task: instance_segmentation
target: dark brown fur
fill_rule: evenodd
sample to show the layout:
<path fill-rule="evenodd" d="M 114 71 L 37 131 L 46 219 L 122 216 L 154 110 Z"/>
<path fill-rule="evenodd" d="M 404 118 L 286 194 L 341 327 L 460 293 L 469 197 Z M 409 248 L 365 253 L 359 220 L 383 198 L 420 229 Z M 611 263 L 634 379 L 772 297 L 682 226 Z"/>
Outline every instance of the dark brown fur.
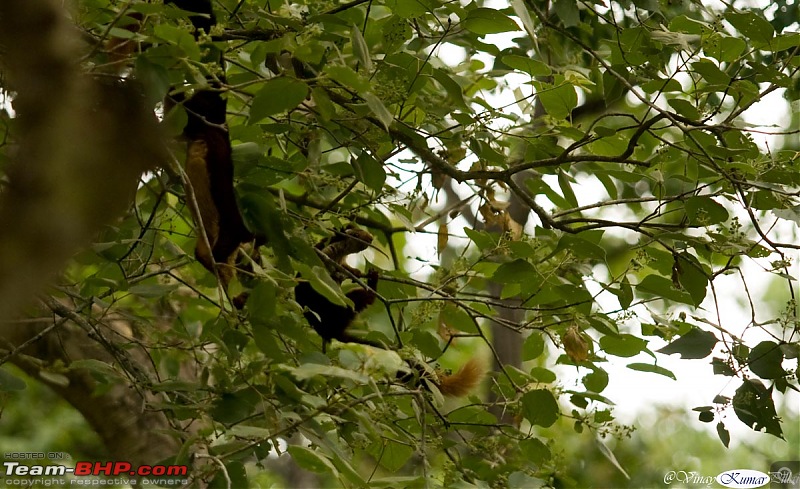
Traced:
<path fill-rule="evenodd" d="M 376 269 L 367 273 L 367 288 L 354 289 L 345 294 L 353 303 L 353 307 L 339 305 L 331 302 L 313 288 L 310 282 L 302 281 L 295 288 L 295 299 L 304 309 L 304 316 L 317 333 L 322 337 L 325 345 L 334 339 L 344 342 L 354 342 L 376 346 L 380 346 L 368 341 L 354 337 L 346 331 L 359 313 L 375 302 L 378 277 Z M 373 237 L 370 233 L 352 226 L 338 231 L 330 238 L 320 242 L 317 247 L 328 260 L 328 266 L 331 276 L 337 283 L 342 283 L 350 274 L 361 278 L 361 272 L 346 265 L 345 258 L 349 255 L 363 251 L 371 244 Z"/>
<path fill-rule="evenodd" d="M 244 224 L 235 196 L 233 178 L 232 149 L 226 124 L 227 102 L 221 93 L 219 81 L 209 79 L 210 89 L 195 91 L 188 99 L 179 94 L 169 98 L 168 105 L 182 104 L 189 118 L 182 134 L 187 141 L 186 172 L 193 189 L 199 215 L 193 210 L 193 216 L 197 227 L 203 229 L 207 242 L 199 233 L 195 251 L 196 258 L 209 271 L 217 274 L 224 289 L 235 275 L 236 254 L 241 244 L 252 241 L 255 237 Z M 215 22 L 210 1 L 171 0 L 166 2 L 174 4 L 182 9 L 201 14 L 189 16 L 197 32 L 208 31 Z M 237 308 L 242 306 L 244 301 L 238 301 Z"/>
<path fill-rule="evenodd" d="M 367 274 L 367 288 L 360 288 L 349 291 L 346 295 L 353 303 L 353 307 L 338 305 L 331 302 L 313 288 L 309 282 L 300 282 L 295 288 L 295 300 L 305 309 L 304 314 L 309 323 L 322 338 L 326 344 L 334 339 L 343 342 L 354 342 L 376 346 L 381 346 L 372 342 L 352 336 L 347 330 L 359 313 L 375 302 L 376 295 L 374 291 L 377 287 L 378 275 L 376 271 L 372 270 Z"/>

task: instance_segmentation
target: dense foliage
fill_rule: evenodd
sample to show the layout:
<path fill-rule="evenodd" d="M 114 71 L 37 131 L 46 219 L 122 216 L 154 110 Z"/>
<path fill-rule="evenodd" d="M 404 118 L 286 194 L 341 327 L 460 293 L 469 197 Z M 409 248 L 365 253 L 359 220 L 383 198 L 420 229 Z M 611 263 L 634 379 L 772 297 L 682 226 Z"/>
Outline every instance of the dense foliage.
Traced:
<path fill-rule="evenodd" d="M 52 367 L 52 376 L 64 369 L 90 369 L 100 395 L 121 384 L 152 395 L 145 409 L 163 413 L 182 447 L 174 453 L 177 463 L 194 463 L 195 452 L 209 453 L 215 463 L 196 464 L 193 477 L 219 487 L 246 487 L 245 466 L 268 465 L 277 450 L 331 486 L 522 487 L 570 484 L 559 440 L 548 437 L 546 428 L 568 420 L 576 432 L 600 439 L 626 435 L 629 428 L 615 423 L 613 406 L 630 400 L 604 396 L 612 364 L 650 375 L 676 378 L 662 363 L 666 355 L 705 360 L 704 369 L 731 380 L 725 391 L 708 390 L 707 403 L 685 413 L 686 423 L 714 423 L 722 445 L 729 446 L 731 422 L 784 438 L 775 402 L 797 389 L 798 328 L 795 292 L 800 173 L 800 33 L 800 3 L 778 0 L 761 9 L 741 1 L 715 7 L 692 1 L 484 1 L 389 0 L 280 2 L 215 0 L 218 26 L 196 41 L 185 13 L 161 3 L 81 0 L 71 14 L 89 44 L 85 70 L 107 77 L 109 60 L 101 47 L 113 35 L 138 42 L 125 74 L 142 84 L 166 134 L 179 135 L 187 116 L 179 106 L 165 114 L 160 102 L 170 90 L 191 93 L 223 74 L 203 56 L 211 42 L 225 54 L 224 85 L 240 206 L 248 226 L 269 238 L 248 274 L 241 274 L 228 294 L 251 290 L 245 309 L 237 312 L 211 275 L 192 258 L 196 236 L 180 175 L 181 145 L 171 147 L 175 158 L 143 177 L 131 210 L 73 260 L 51 293 L 53 312 L 114 339 L 113 362 L 81 361 Z M 362 314 L 356 328 L 395 351 L 336 342 L 322 354 L 320 338 L 310 329 L 291 293 L 300 276 L 341 298 L 313 246 L 352 221 L 375 236 L 373 247 L 351 265 L 380 269 L 379 301 Z M 396 374 L 408 358 L 441 369 L 456 369 L 472 356 L 495 368 L 478 391 L 461 400 L 443 399 L 428 383 L 398 382 Z M 784 303 L 778 316 L 761 307 L 769 278 Z M 745 316 L 727 320 L 718 308 L 734 290 Z M 747 110 L 759 106 L 776 114 L 773 125 L 750 124 Z M 146 16 L 136 34 L 118 23 L 129 10 Z M 152 372 L 138 368 L 128 354 L 144 350 Z M 598 448 L 611 468 L 616 458 L 601 440 Z"/>

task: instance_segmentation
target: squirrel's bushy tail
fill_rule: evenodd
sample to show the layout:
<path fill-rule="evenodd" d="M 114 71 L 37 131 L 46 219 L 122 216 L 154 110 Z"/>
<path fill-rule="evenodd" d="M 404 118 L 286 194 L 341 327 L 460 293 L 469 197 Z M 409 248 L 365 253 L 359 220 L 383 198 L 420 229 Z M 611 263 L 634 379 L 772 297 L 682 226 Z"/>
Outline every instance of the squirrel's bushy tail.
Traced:
<path fill-rule="evenodd" d="M 462 397 L 474 390 L 481 381 L 485 373 L 481 362 L 475 359 L 471 359 L 466 363 L 455 373 L 441 376 L 439 381 L 438 388 L 443 395 L 449 397 Z"/>

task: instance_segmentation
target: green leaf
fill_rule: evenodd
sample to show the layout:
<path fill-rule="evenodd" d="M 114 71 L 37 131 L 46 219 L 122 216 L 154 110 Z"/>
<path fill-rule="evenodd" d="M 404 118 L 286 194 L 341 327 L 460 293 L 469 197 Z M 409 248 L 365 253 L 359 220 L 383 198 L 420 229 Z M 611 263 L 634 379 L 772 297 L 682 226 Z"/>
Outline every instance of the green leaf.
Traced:
<path fill-rule="evenodd" d="M 682 92 L 682 85 L 676 80 L 671 78 L 669 79 L 663 79 L 657 78 L 644 83 L 641 86 L 646 93 L 667 92 Z"/>
<path fill-rule="evenodd" d="M 693 51 L 693 47 L 701 40 L 701 36 L 661 30 L 651 30 L 651 37 L 654 46 L 658 46 L 659 43 L 668 46 L 673 46 L 684 51 Z"/>
<path fill-rule="evenodd" d="M 442 309 L 440 316 L 441 319 L 447 327 L 453 330 L 472 334 L 476 333 L 476 327 L 474 321 L 464 310 L 449 304 Z"/>
<path fill-rule="evenodd" d="M 579 258 L 587 258 L 596 261 L 604 262 L 606 258 L 606 253 L 605 249 L 586 238 L 587 236 L 582 233 L 577 235 L 571 234 L 564 234 L 559 241 L 558 250 L 569 250 L 575 256 Z"/>
<path fill-rule="evenodd" d="M 675 32 L 682 32 L 690 34 L 702 34 L 705 29 L 709 29 L 708 23 L 691 18 L 685 15 L 679 15 L 670 21 L 669 30 Z"/>
<path fill-rule="evenodd" d="M 150 387 L 153 391 L 160 392 L 192 392 L 197 391 L 199 387 L 198 383 L 193 381 L 173 380 L 167 380 L 167 381 L 155 383 Z"/>
<path fill-rule="evenodd" d="M 157 103 L 164 100 L 170 88 L 169 72 L 165 67 L 157 63 L 151 62 L 147 56 L 142 55 L 136 58 L 135 67 L 135 78 L 143 87 L 149 104 L 155 105 Z"/>
<path fill-rule="evenodd" d="M 627 368 L 638 371 L 645 372 L 650 372 L 659 374 L 670 378 L 673 380 L 677 380 L 676 376 L 669 370 L 665 368 L 656 365 L 644 363 L 632 363 L 627 365 Z"/>
<path fill-rule="evenodd" d="M 783 377 L 787 375 L 786 371 L 782 368 L 783 357 L 783 353 L 779 345 L 772 341 L 762 341 L 751 350 L 748 357 L 748 366 L 753 373 L 764 379 L 774 379 Z"/>
<path fill-rule="evenodd" d="M 714 375 L 735 376 L 736 374 L 735 370 L 722 358 L 714 357 L 712 360 L 712 369 Z"/>
<path fill-rule="evenodd" d="M 235 177 L 240 177 L 258 169 L 259 162 L 265 150 L 257 143 L 250 141 L 232 145 L 232 157 L 235 170 Z"/>
<path fill-rule="evenodd" d="M 252 439 L 266 439 L 270 438 L 272 434 L 270 429 L 261 427 L 238 424 L 231 427 L 227 434 L 231 436 Z"/>
<path fill-rule="evenodd" d="M 517 470 L 508 474 L 507 482 L 509 487 L 532 489 L 538 489 L 547 487 L 548 482 L 542 479 L 530 475 L 525 472 Z"/>
<path fill-rule="evenodd" d="M 602 156 L 616 156 L 624 152 L 629 143 L 629 139 L 622 133 L 621 133 L 615 131 L 605 136 L 597 133 L 603 137 L 590 143 L 589 147 L 592 153 Z M 604 128 L 600 127 L 600 132 L 606 132 Z"/>
<path fill-rule="evenodd" d="M 404 19 L 397 15 L 392 15 L 382 22 L 381 36 L 382 36 L 384 52 L 388 55 L 398 52 L 401 48 L 413 35 L 412 30 L 408 22 Z"/>
<path fill-rule="evenodd" d="M 369 487 L 376 488 L 382 488 L 393 489 L 399 487 L 406 487 L 411 488 L 424 487 L 428 480 L 423 476 L 394 476 L 392 477 L 373 477 L 369 479 Z"/>
<path fill-rule="evenodd" d="M 728 13 L 725 17 L 735 28 L 747 38 L 756 43 L 762 44 L 766 44 L 771 40 L 774 35 L 774 29 L 768 21 L 754 11 L 743 13 Z"/>
<path fill-rule="evenodd" d="M 324 71 L 329 77 L 345 86 L 353 89 L 358 93 L 366 93 L 370 88 L 369 81 L 349 67 L 337 64 L 330 64 L 325 67 Z"/>
<path fill-rule="evenodd" d="M 309 37 L 306 38 L 306 42 L 303 42 L 294 47 L 294 55 L 296 59 L 310 64 L 314 66 L 322 64 L 325 53 L 325 47 L 316 39 Z M 333 23 L 323 22 L 323 24 L 331 24 Z"/>
<path fill-rule="evenodd" d="M 277 286 L 271 281 L 265 280 L 258 283 L 256 287 L 251 291 L 247 303 L 247 308 L 250 313 L 250 317 L 251 321 L 256 322 L 266 323 L 273 319 L 275 314 L 278 294 Z"/>
<path fill-rule="evenodd" d="M 576 405 L 584 408 L 588 405 L 587 400 L 592 400 L 610 405 L 615 404 L 607 398 L 598 393 L 588 392 L 579 392 L 568 390 L 564 392 L 572 394 L 570 400 Z"/>
<path fill-rule="evenodd" d="M 287 216 L 280 202 L 275 200 L 271 193 L 267 192 L 261 187 L 248 182 L 237 185 L 238 202 L 247 228 L 260 235 L 267 237 L 269 245 L 274 248 L 274 252 L 277 256 L 277 261 L 283 271 L 284 266 L 288 261 L 288 257 L 296 255 L 295 246 L 290 245 L 291 240 L 286 235 L 291 234 L 294 224 Z"/>
<path fill-rule="evenodd" d="M 694 305 L 695 303 L 693 299 L 688 293 L 675 289 L 672 281 L 662 276 L 652 274 L 645 277 L 636 287 L 638 291 L 655 295 L 663 299 L 667 299 L 677 302 Z"/>
<path fill-rule="evenodd" d="M 429 357 L 434 358 L 440 356 L 442 352 L 438 337 L 429 331 L 425 330 L 415 329 L 411 334 L 411 339 L 409 343 L 416 348 L 423 354 Z"/>
<path fill-rule="evenodd" d="M 661 14 L 660 4 L 658 0 L 631 0 L 634 6 L 638 8 L 646 10 L 654 13 Z"/>
<path fill-rule="evenodd" d="M 188 121 L 188 115 L 183 105 L 178 104 L 171 108 L 159 124 L 161 129 L 166 136 L 178 137 L 183 131 Z"/>
<path fill-rule="evenodd" d="M 328 458 L 322 456 L 318 452 L 305 447 L 295 445 L 291 445 L 286 449 L 292 458 L 301 468 L 317 473 L 329 473 L 336 477 L 338 476 L 338 472 L 334 466 Z"/>
<path fill-rule="evenodd" d="M 488 34 L 492 34 L 519 30 L 519 26 L 509 17 L 497 10 L 488 8 L 475 8 L 469 12 L 466 18 L 463 22 L 465 28 L 470 31 L 481 36 Z"/>
<path fill-rule="evenodd" d="M 608 374 L 604 369 L 596 368 L 595 370 L 585 376 L 582 380 L 585 387 L 590 391 L 598 393 L 602 392 L 607 386 L 609 382 L 609 378 Z"/>
<path fill-rule="evenodd" d="M 685 100 L 676 98 L 672 98 L 667 101 L 670 106 L 673 107 L 678 114 L 692 120 L 700 120 L 700 114 L 696 107 L 691 103 Z"/>
<path fill-rule="evenodd" d="M 522 347 L 522 361 L 528 361 L 538 358 L 544 351 L 545 344 L 542 333 L 533 330 L 525 340 Z"/>
<path fill-rule="evenodd" d="M 800 33 L 787 33 L 775 37 L 769 42 L 768 49 L 771 51 L 775 52 L 787 50 L 800 46 Z"/>
<path fill-rule="evenodd" d="M 550 383 L 555 382 L 557 378 L 555 373 L 552 372 L 552 371 L 542 367 L 533 367 L 530 372 L 530 376 L 537 382 L 542 383 Z"/>
<path fill-rule="evenodd" d="M 119 377 L 119 374 L 112 366 L 105 362 L 94 359 L 73 360 L 69 365 L 70 370 L 84 369 L 92 373 L 96 377 Z"/>
<path fill-rule="evenodd" d="M 732 403 L 736 415 L 745 425 L 758 432 L 764 429 L 767 433 L 777 437 L 783 439 L 782 430 L 780 424 L 780 420 L 777 415 L 772 397 L 772 389 L 767 389 L 758 379 L 748 379 L 736 390 Z"/>
<path fill-rule="evenodd" d="M 376 192 L 381 192 L 386 179 L 386 174 L 382 165 L 366 152 L 362 152 L 357 159 L 351 159 L 357 178 L 368 187 Z"/>
<path fill-rule="evenodd" d="M 551 459 L 552 455 L 550 450 L 546 444 L 537 438 L 529 438 L 531 439 L 522 440 L 519 444 L 520 448 L 525 455 L 526 460 L 530 463 L 535 465 L 539 465 Z"/>
<path fill-rule="evenodd" d="M 602 350 L 611 355 L 622 357 L 632 357 L 645 350 L 647 346 L 647 341 L 641 338 L 628 334 L 621 334 L 617 336 L 606 335 L 601 338 L 599 343 Z"/>
<path fill-rule="evenodd" d="M 532 195 L 538 195 L 542 194 L 546 197 L 558 207 L 562 209 L 568 209 L 572 208 L 567 200 L 558 193 L 546 182 L 540 178 L 529 178 L 524 182 L 527 188 Z"/>
<path fill-rule="evenodd" d="M 257 123 L 270 116 L 286 112 L 298 106 L 308 96 L 309 88 L 305 83 L 292 77 L 283 76 L 268 80 L 256 94 L 251 104 L 248 122 L 251 124 Z"/>
<path fill-rule="evenodd" d="M 373 69 L 372 62 L 367 44 L 359 28 L 354 25 L 351 28 L 351 42 L 354 54 L 363 67 L 366 72 L 371 73 Z"/>
<path fill-rule="evenodd" d="M 553 6 L 556 14 L 557 18 L 563 22 L 564 26 L 571 27 L 577 26 L 580 20 L 578 6 L 576 2 L 569 0 L 556 0 Z"/>
<path fill-rule="evenodd" d="M 143 14 L 150 15 L 162 14 L 164 11 L 164 5 L 158 4 L 135 3 L 130 5 L 129 7 L 131 11 L 138 12 Z"/>
<path fill-rule="evenodd" d="M 603 456 L 611 462 L 625 477 L 625 478 L 630 479 L 627 473 L 620 464 L 616 458 L 613 453 L 599 438 L 595 438 L 596 445 Z"/>
<path fill-rule="evenodd" d="M 679 353 L 682 359 L 698 359 L 707 357 L 711 352 L 718 341 L 716 337 L 713 333 L 705 331 L 694 326 L 690 331 L 680 337 L 657 351 L 667 355 L 675 353 Z"/>
<path fill-rule="evenodd" d="M 641 26 L 623 29 L 618 34 L 616 43 L 611 44 L 612 64 L 622 64 L 633 66 L 644 64 L 648 62 L 647 49 L 653 45 L 650 41 L 651 37 L 651 32 Z"/>
<path fill-rule="evenodd" d="M 602 75 L 603 87 L 603 97 L 607 105 L 614 101 L 618 100 L 626 91 L 626 88 L 620 80 L 607 69 Z M 628 78 L 628 68 L 623 65 L 613 65 L 611 68 L 614 72 L 620 75 L 624 78 Z"/>
<path fill-rule="evenodd" d="M 326 269 L 320 266 L 309 267 L 302 263 L 295 263 L 295 267 L 300 273 L 302 277 L 308 280 L 314 290 L 324 296 L 331 303 L 341 306 L 346 306 L 348 303 L 338 284 L 332 280 Z"/>
<path fill-rule="evenodd" d="M 321 119 L 324 121 L 329 121 L 336 115 L 336 109 L 325 90 L 319 87 L 312 88 L 312 99 L 319 114 Z"/>
<path fill-rule="evenodd" d="M 248 336 L 238 329 L 226 328 L 222 334 L 222 344 L 225 348 L 227 354 L 232 360 L 236 360 L 240 354 L 248 344 L 250 340 Z"/>
<path fill-rule="evenodd" d="M 177 289 L 179 284 L 138 284 L 128 288 L 128 292 L 134 295 L 144 298 L 160 298 L 166 296 L 176 289 Z"/>
<path fill-rule="evenodd" d="M 517 55 L 505 55 L 500 59 L 503 63 L 512 68 L 526 73 L 534 77 L 546 76 L 550 75 L 552 71 L 549 66 L 542 62 L 531 58 Z"/>
<path fill-rule="evenodd" d="M 523 24 L 526 31 L 532 38 L 536 36 L 536 31 L 535 26 L 529 11 L 523 0 L 511 0 L 511 5 L 514 12 Z"/>
<path fill-rule="evenodd" d="M 778 218 L 794 222 L 795 224 L 800 225 L 800 206 L 793 206 L 786 209 L 771 209 L 773 214 Z"/>
<path fill-rule="evenodd" d="M 390 439 L 397 436 L 391 433 L 387 433 L 386 437 L 375 443 L 368 449 L 368 453 L 376 460 L 378 460 L 380 465 L 391 473 L 397 472 L 405 465 L 414 453 L 414 449 L 407 444 L 403 444 L 395 442 Z"/>
<path fill-rule="evenodd" d="M 212 481 L 208 486 L 209 489 L 226 489 L 234 487 L 250 487 L 245 467 L 243 463 L 239 461 L 234 460 L 232 461 L 228 461 L 224 464 L 227 477 L 220 472 L 217 473 Z"/>
<path fill-rule="evenodd" d="M 521 259 L 517 259 L 510 262 L 505 263 L 501 265 L 497 269 L 492 276 L 493 281 L 504 284 L 519 283 L 525 283 L 538 282 L 540 277 L 533 266 L 528 261 Z"/>
<path fill-rule="evenodd" d="M 201 51 L 196 41 L 190 32 L 186 30 L 173 25 L 163 23 L 154 26 L 154 33 L 156 37 L 180 48 L 188 58 L 194 61 L 200 61 L 201 57 Z"/>
<path fill-rule="evenodd" d="M 406 18 L 413 18 L 421 16 L 427 12 L 432 10 L 429 0 L 386 0 L 385 5 L 390 8 L 392 12 L 401 17 Z"/>
<path fill-rule="evenodd" d="M 745 50 L 747 46 L 745 41 L 736 37 L 726 36 L 719 33 L 714 33 L 703 40 L 703 50 L 707 55 L 716 59 L 720 62 L 729 63 L 735 61 Z"/>
<path fill-rule="evenodd" d="M 558 404 L 554 396 L 549 390 L 541 389 L 525 392 L 520 399 L 523 417 L 533 425 L 548 427 L 554 424 L 559 415 L 559 409 Z"/>
<path fill-rule="evenodd" d="M 472 424 L 493 425 L 497 423 L 496 417 L 492 414 L 479 406 L 474 405 L 472 406 L 463 406 L 451 412 L 447 415 L 449 421 L 456 423 Z"/>
<path fill-rule="evenodd" d="M 573 178 L 566 174 L 563 170 L 559 169 L 558 172 L 558 183 L 564 197 L 572 206 L 576 207 L 580 206 L 574 192 L 572 186 L 577 183 Z M 602 256 L 605 257 L 605 252 L 603 249 Z"/>
<path fill-rule="evenodd" d="M 481 251 L 495 249 L 499 244 L 499 239 L 497 234 L 489 233 L 485 231 L 477 231 L 466 227 L 462 229 L 470 239 Z"/>
<path fill-rule="evenodd" d="M 245 143 L 233 147 L 234 169 L 236 173 L 236 178 L 245 180 L 250 184 L 264 188 L 271 186 L 294 177 L 301 168 L 296 166 L 297 161 L 293 162 L 272 156 L 264 156 L 264 149 L 253 143 Z M 251 146 L 247 151 L 253 150 L 255 154 L 242 154 L 243 146 Z M 248 163 L 239 164 L 243 160 Z"/>
<path fill-rule="evenodd" d="M 538 88 L 536 93 L 548 114 L 557 119 L 564 119 L 568 117 L 573 109 L 577 106 L 578 100 L 574 85 L 563 83 L 553 88 L 545 88 L 545 84 L 539 84 L 542 88 Z"/>
<path fill-rule="evenodd" d="M 608 127 L 601 125 L 595 125 L 593 129 L 596 134 L 601 137 L 605 138 L 613 136 L 617 134 L 617 129 L 612 127 Z"/>
<path fill-rule="evenodd" d="M 216 399 L 210 411 L 212 418 L 217 421 L 223 423 L 233 423 L 241 421 L 253 412 L 259 399 L 258 395 L 253 389 L 243 389 L 234 393 L 224 393 Z"/>
<path fill-rule="evenodd" d="M 716 429 L 718 436 L 722 442 L 725 447 L 728 448 L 730 440 L 730 434 L 729 432 L 721 421 L 716 424 Z"/>
<path fill-rule="evenodd" d="M 454 80 L 448 72 L 443 69 L 437 68 L 432 71 L 433 77 L 445 90 L 449 99 L 456 105 L 461 108 L 469 111 L 470 109 L 465 101 L 463 88 Z"/>
<path fill-rule="evenodd" d="M 620 305 L 624 309 L 628 309 L 632 303 L 633 297 L 633 292 L 629 282 L 625 276 L 620 283 L 619 289 L 619 293 L 617 295 Z"/>
<path fill-rule="evenodd" d="M 716 64 L 711 61 L 706 59 L 699 60 L 691 65 L 695 72 L 699 73 L 707 82 L 711 84 L 728 85 L 731 80 L 729 76 L 721 70 L 719 68 Z"/>
<path fill-rule="evenodd" d="M 10 373 L 4 368 L 0 368 L 0 391 L 10 392 L 15 391 L 20 391 L 26 389 L 27 386 L 24 380 Z"/>
<path fill-rule="evenodd" d="M 595 411 L 593 417 L 595 422 L 602 423 L 613 421 L 615 419 L 610 410 L 606 409 Z"/>
<path fill-rule="evenodd" d="M 696 226 L 706 226 L 727 222 L 729 215 L 725 207 L 718 203 L 711 196 L 696 196 L 688 198 L 684 201 L 684 205 L 689 221 L 689 225 Z"/>
<path fill-rule="evenodd" d="M 38 373 L 38 377 L 43 381 L 51 386 L 57 386 L 63 388 L 67 388 L 70 384 L 70 380 L 66 375 L 56 372 L 45 370 L 40 370 Z M 98 378 L 98 376 L 95 376 L 99 383 L 95 386 L 94 394 L 98 395 L 101 393 L 111 385 L 110 379 L 107 377 Z"/>
<path fill-rule="evenodd" d="M 800 344 L 794 343 L 781 343 L 780 346 L 783 356 L 788 359 L 797 359 L 800 355 Z"/>
<path fill-rule="evenodd" d="M 305 363 L 288 371 L 298 380 L 306 380 L 318 377 L 334 377 L 352 381 L 359 384 L 368 384 L 373 381 L 369 375 L 339 367 L 328 365 L 310 363 Z"/>
<path fill-rule="evenodd" d="M 712 422 L 715 418 L 714 413 L 709 411 L 704 411 L 699 413 L 698 419 L 702 422 L 707 423 Z"/>
<path fill-rule="evenodd" d="M 708 279 L 702 266 L 695 257 L 686 252 L 682 252 L 677 257 L 675 265 L 679 283 L 690 295 L 695 306 L 699 307 L 705 298 L 708 285 Z"/>
<path fill-rule="evenodd" d="M 394 116 L 392 114 L 386 107 L 380 99 L 371 92 L 364 93 L 364 95 L 367 105 L 376 116 L 387 131 L 394 120 Z"/>

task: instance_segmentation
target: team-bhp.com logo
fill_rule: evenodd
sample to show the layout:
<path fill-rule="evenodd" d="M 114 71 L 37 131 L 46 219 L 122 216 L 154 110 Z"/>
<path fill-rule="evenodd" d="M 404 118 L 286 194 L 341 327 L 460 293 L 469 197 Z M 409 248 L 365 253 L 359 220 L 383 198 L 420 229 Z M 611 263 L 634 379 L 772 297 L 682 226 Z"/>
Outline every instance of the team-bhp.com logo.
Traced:
<path fill-rule="evenodd" d="M 726 487 L 736 489 L 749 489 L 763 486 L 770 482 L 770 475 L 759 471 L 747 469 L 736 469 L 723 472 L 716 476 L 716 481 L 720 484 Z"/>
<path fill-rule="evenodd" d="M 74 468 L 62 464 L 46 465 L 27 465 L 12 461 L 5 461 L 3 464 L 5 476 L 34 477 L 63 477 L 68 475 L 77 476 L 96 476 L 117 477 L 121 476 L 142 477 L 186 477 L 189 469 L 184 465 L 148 465 L 134 466 L 128 462 L 94 462 L 82 461 L 76 462 Z"/>

